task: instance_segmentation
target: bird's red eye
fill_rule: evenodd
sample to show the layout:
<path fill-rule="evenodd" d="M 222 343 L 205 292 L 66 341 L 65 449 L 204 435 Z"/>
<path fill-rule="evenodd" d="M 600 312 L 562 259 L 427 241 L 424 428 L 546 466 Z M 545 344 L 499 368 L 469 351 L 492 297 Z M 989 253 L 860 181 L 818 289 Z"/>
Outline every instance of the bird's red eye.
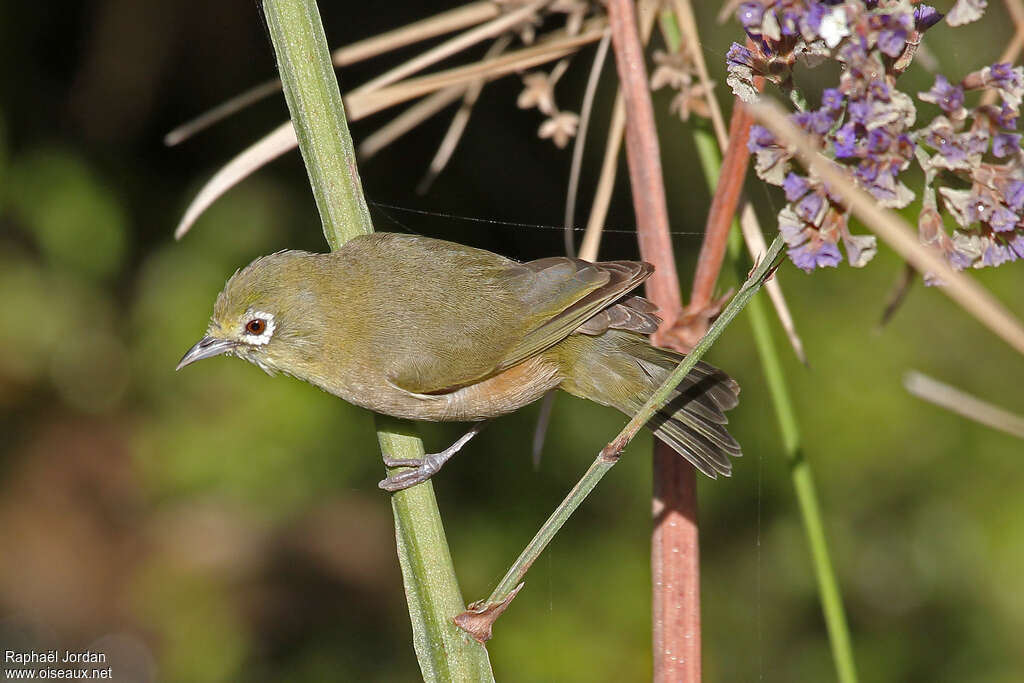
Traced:
<path fill-rule="evenodd" d="M 245 326 L 246 331 L 250 334 L 255 335 L 262 335 L 266 329 L 267 325 L 265 320 L 258 318 L 256 318 L 249 321 Z"/>

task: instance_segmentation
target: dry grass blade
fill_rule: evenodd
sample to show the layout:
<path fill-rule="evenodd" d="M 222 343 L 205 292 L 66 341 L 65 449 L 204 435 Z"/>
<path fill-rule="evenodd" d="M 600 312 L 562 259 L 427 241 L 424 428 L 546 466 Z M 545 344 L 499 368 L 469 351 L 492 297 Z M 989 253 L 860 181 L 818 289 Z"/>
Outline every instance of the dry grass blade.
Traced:
<path fill-rule="evenodd" d="M 281 81 L 277 79 L 272 79 L 250 89 L 205 112 L 199 116 L 177 127 L 165 135 L 163 142 L 165 146 L 172 147 L 181 143 L 200 132 L 267 97 L 281 91 Z"/>
<path fill-rule="evenodd" d="M 365 160 L 373 157 L 381 150 L 425 121 L 464 96 L 466 88 L 462 86 L 453 86 L 434 93 L 417 102 L 373 133 L 369 135 L 359 144 L 358 149 L 360 158 Z"/>
<path fill-rule="evenodd" d="M 879 236 L 907 261 L 921 272 L 932 272 L 945 283 L 940 290 L 961 305 L 964 309 L 1020 353 L 1024 354 L 1024 326 L 997 300 L 986 290 L 968 276 L 954 270 L 937 252 L 922 245 L 908 224 L 895 213 L 879 206 L 875 199 L 855 185 L 846 171 L 819 153 L 804 133 L 793 124 L 779 105 L 772 102 L 763 101 L 756 104 L 749 105 L 756 118 L 782 142 L 795 150 L 797 157 L 816 175 L 822 179 L 864 225 Z"/>
<path fill-rule="evenodd" d="M 600 39 L 605 29 L 604 20 L 592 20 L 580 35 L 569 37 L 563 30 L 537 45 L 492 59 L 400 83 L 377 91 L 350 95 L 344 99 L 349 121 L 355 121 L 387 108 L 420 96 L 446 90 L 451 93 L 451 101 L 456 101 L 471 83 L 482 78 L 489 81 L 510 73 L 558 59 L 573 53 L 581 46 Z M 297 143 L 289 121 L 228 162 L 200 191 L 190 204 L 174 234 L 179 240 L 208 206 L 226 191 L 263 165 L 294 148 Z M 439 96 L 430 106 L 435 106 L 445 98 Z M 401 124 L 406 126 L 410 118 Z"/>
<path fill-rule="evenodd" d="M 907 391 L 913 395 L 971 420 L 1019 438 L 1024 439 L 1024 418 L 966 393 L 952 386 L 945 384 L 916 371 L 909 371 L 904 376 L 904 385 Z"/>
<path fill-rule="evenodd" d="M 424 177 L 416 188 L 416 192 L 421 195 L 426 193 L 433 182 L 446 166 L 450 160 L 468 124 L 473 109 L 486 83 L 485 79 L 481 78 L 471 84 L 464 92 L 462 104 L 456 112 L 434 156 Z M 503 35 L 492 44 L 485 55 L 485 59 L 494 58 L 506 50 L 512 39 L 510 35 Z"/>
<path fill-rule="evenodd" d="M 783 329 L 798 360 L 806 366 L 808 362 L 802 341 L 796 330 L 793 318 L 783 294 L 779 278 L 775 277 L 764 284 L 764 288 L 770 299 Z M 740 226 L 744 240 L 753 263 L 757 263 L 767 252 L 768 247 L 751 202 L 745 200 L 741 209 Z"/>
<path fill-rule="evenodd" d="M 332 61 L 335 67 L 343 67 L 410 45 L 490 20 L 501 12 L 498 4 L 489 0 L 483 0 L 456 8 L 337 49 L 332 52 Z M 174 129 L 165 136 L 164 143 L 168 146 L 174 146 L 266 97 L 281 91 L 280 79 L 272 79 L 250 89 Z"/>
<path fill-rule="evenodd" d="M 601 19 L 592 19 L 585 24 L 584 28 L 578 35 L 570 36 L 564 31 L 555 32 L 551 37 L 530 47 L 514 51 L 502 56 L 408 80 L 371 92 L 363 92 L 357 97 L 351 96 L 345 100 L 352 118 L 361 118 L 398 104 L 450 86 L 467 85 L 482 77 L 490 81 L 505 75 L 555 60 L 572 54 L 584 45 L 600 40 L 605 28 L 605 21 Z"/>
<path fill-rule="evenodd" d="M 497 37 L 536 13 L 549 0 L 535 0 L 535 2 L 503 15 L 447 41 L 392 69 L 351 91 L 350 96 L 378 90 L 405 78 L 485 40 Z"/>
<path fill-rule="evenodd" d="M 616 96 L 606 144 L 605 152 L 597 186 L 594 195 L 586 229 L 579 251 L 579 258 L 596 262 L 598 256 L 602 232 L 613 192 L 617 173 L 619 154 L 624 136 L 625 126 L 625 109 L 621 93 Z"/>
<path fill-rule="evenodd" d="M 575 212 L 583 154 L 597 88 L 610 44 L 610 34 L 606 32 L 597 49 L 588 79 L 580 112 L 580 122 L 574 145 L 568 184 L 564 218 L 565 238 L 566 255 L 576 256 L 573 235 L 573 230 L 575 219 Z M 596 259 L 596 249 L 593 258 L 581 257 L 592 261 Z"/>
<path fill-rule="evenodd" d="M 202 188 L 189 205 L 174 234 L 175 238 L 179 240 L 184 236 L 203 212 L 221 195 L 253 172 L 273 159 L 296 147 L 297 141 L 291 121 L 287 121 L 252 145 L 221 168 Z"/>

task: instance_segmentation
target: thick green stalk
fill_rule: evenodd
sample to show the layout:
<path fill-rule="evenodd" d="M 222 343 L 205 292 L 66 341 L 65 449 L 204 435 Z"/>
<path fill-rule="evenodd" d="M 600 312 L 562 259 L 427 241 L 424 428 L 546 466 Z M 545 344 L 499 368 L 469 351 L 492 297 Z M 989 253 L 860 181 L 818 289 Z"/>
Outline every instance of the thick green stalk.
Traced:
<path fill-rule="evenodd" d="M 262 0 L 267 23 L 275 49 L 284 91 L 327 241 L 333 251 L 353 237 L 374 232 L 360 182 L 355 155 L 336 78 L 315 0 Z M 446 541 L 432 486 L 429 481 L 396 494 L 392 498 L 396 529 L 396 538 L 413 630 L 415 649 L 425 681 L 493 681 L 486 649 L 455 626 L 453 618 L 465 609 Z M 378 416 L 378 438 L 381 448 L 396 458 L 415 458 L 424 455 L 422 443 L 406 423 Z"/>
<path fill-rule="evenodd" d="M 801 517 L 807 537 L 838 678 L 843 683 L 855 683 L 857 678 L 851 640 L 840 590 L 828 549 L 820 507 L 810 467 L 803 455 L 798 423 L 778 353 L 771 333 L 769 317 L 763 299 L 754 299 L 748 309 L 755 343 L 764 372 L 779 426 Z M 711 131 L 694 126 L 695 143 L 708 186 L 713 188 L 717 185 L 721 162 L 721 156 Z M 729 254 L 734 264 L 738 278 L 743 279 L 749 267 L 738 222 L 734 221 L 729 241 Z"/>

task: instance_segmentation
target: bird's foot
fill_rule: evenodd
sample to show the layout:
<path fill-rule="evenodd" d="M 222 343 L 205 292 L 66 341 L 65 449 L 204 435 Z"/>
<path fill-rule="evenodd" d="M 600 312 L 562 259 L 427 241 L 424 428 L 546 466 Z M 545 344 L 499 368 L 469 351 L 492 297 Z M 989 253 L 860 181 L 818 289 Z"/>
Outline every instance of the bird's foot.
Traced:
<path fill-rule="evenodd" d="M 391 492 L 403 490 L 426 481 L 440 470 L 442 466 L 454 453 L 449 454 L 446 450 L 435 454 L 428 454 L 422 459 L 392 459 L 384 456 L 384 464 L 389 467 L 405 467 L 409 468 L 390 475 L 378 484 L 381 489 Z"/>
<path fill-rule="evenodd" d="M 391 492 L 395 492 L 408 488 L 426 481 L 440 470 L 442 466 L 470 440 L 481 431 L 486 422 L 481 422 L 476 424 L 465 434 L 443 451 L 432 454 L 426 454 L 423 458 L 401 459 L 392 458 L 385 454 L 383 458 L 384 463 L 388 468 L 403 467 L 411 468 L 390 475 L 378 484 L 379 488 Z"/>

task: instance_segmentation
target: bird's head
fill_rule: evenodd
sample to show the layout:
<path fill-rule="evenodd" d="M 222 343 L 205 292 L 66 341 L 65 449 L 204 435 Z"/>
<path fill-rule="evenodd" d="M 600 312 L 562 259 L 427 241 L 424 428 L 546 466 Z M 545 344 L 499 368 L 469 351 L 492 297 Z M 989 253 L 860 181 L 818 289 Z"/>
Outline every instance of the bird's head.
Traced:
<path fill-rule="evenodd" d="M 270 374 L 279 370 L 293 374 L 293 367 L 309 354 L 309 347 L 315 343 L 314 322 L 317 318 L 317 298 L 313 289 L 316 279 L 310 277 L 310 262 L 316 255 L 295 251 L 283 251 L 258 259 L 231 277 L 217 298 L 206 334 L 183 357 L 177 366 L 178 370 L 196 361 L 219 355 L 232 355 L 249 360 Z"/>

